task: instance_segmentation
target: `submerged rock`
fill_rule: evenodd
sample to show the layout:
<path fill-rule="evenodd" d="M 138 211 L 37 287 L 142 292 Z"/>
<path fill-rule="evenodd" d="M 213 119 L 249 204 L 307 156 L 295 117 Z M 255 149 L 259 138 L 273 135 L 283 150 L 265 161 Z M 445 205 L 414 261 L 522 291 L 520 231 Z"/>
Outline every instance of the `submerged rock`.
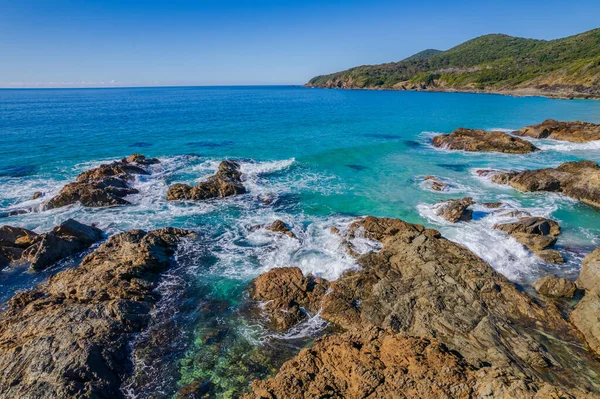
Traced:
<path fill-rule="evenodd" d="M 297 238 L 294 234 L 286 224 L 281 220 L 276 220 L 271 224 L 265 227 L 267 230 L 275 232 L 289 236 L 291 238 Z"/>
<path fill-rule="evenodd" d="M 193 187 L 186 184 L 175 184 L 169 187 L 167 195 L 167 200 L 202 200 L 221 197 L 227 197 L 245 193 L 246 191 L 242 183 L 241 176 L 240 165 L 236 162 L 228 160 L 220 163 L 217 173 L 206 180 Z"/>
<path fill-rule="evenodd" d="M 598 248 L 585 257 L 582 263 L 582 268 L 577 283 L 579 287 L 585 290 L 585 295 L 577 305 L 575 309 L 571 314 L 571 321 L 575 326 L 584 336 L 590 348 L 600 356 L 600 257 L 600 248 Z"/>
<path fill-rule="evenodd" d="M 525 246 L 545 261 L 552 263 L 560 263 L 565 261 L 559 251 L 548 249 L 556 243 L 557 237 L 560 233 L 560 227 L 558 223 L 550 219 L 539 217 L 522 217 L 516 222 L 493 225 L 494 229 L 503 231 L 507 233 L 517 241 Z"/>
<path fill-rule="evenodd" d="M 462 150 L 472 152 L 497 152 L 519 154 L 529 153 L 540 150 L 527 140 L 515 137 L 499 131 L 489 132 L 483 130 L 459 128 L 450 134 L 446 134 L 435 136 L 432 140 L 433 146 L 453 150 Z"/>
<path fill-rule="evenodd" d="M 326 292 L 329 284 L 326 280 L 310 276 L 304 277 L 302 271 L 296 267 L 275 268 L 253 280 L 250 285 L 250 295 L 252 299 L 262 302 L 261 309 L 268 316 L 270 327 L 277 331 L 284 331 L 295 325 L 306 317 L 306 310 L 317 313 L 321 299 Z"/>
<path fill-rule="evenodd" d="M 432 190 L 437 191 L 447 191 L 449 188 L 447 184 L 438 178 L 434 176 L 430 175 L 426 175 L 423 179 L 430 182 L 430 186 Z"/>
<path fill-rule="evenodd" d="M 564 122 L 551 119 L 547 119 L 539 124 L 526 127 L 512 133 L 519 136 L 525 136 L 540 139 L 550 139 L 581 143 L 597 140 L 600 140 L 600 124 L 576 121 L 570 122 Z"/>
<path fill-rule="evenodd" d="M 600 390 L 596 377 L 600 371 L 600 366 L 593 356 L 581 347 L 580 337 L 553 304 L 537 303 L 467 249 L 442 237 L 439 232 L 395 219 L 367 217 L 352 224 L 348 229 L 349 233 L 361 231 L 368 238 L 379 240 L 383 246 L 379 252 L 370 252 L 357 258 L 362 269 L 348 271 L 331 283 L 321 302 L 321 317 L 351 332 L 321 340 L 286 363 L 275 377 L 263 382 L 255 382 L 249 398 L 298 397 L 315 396 L 393 398 L 392 387 L 406 384 L 406 389 L 396 390 L 407 397 L 438 397 L 438 388 L 451 397 L 460 397 L 463 390 L 476 397 L 535 397 L 536 393 L 565 393 L 561 386 L 569 388 L 569 393 L 576 397 L 584 394 L 576 389 Z M 280 285 L 295 285 L 283 280 L 277 286 L 280 291 L 289 290 Z M 396 361 L 413 365 L 410 369 L 401 367 Z M 429 354 L 441 362 L 429 364 Z"/>
<path fill-rule="evenodd" d="M 159 162 L 155 159 L 150 160 L 139 154 L 134 154 L 126 159 L 108 164 L 103 164 L 96 168 L 81 173 L 74 182 L 67 184 L 59 193 L 46 204 L 47 209 L 58 208 L 80 202 L 83 206 L 92 207 L 99 207 L 123 205 L 131 204 L 122 197 L 138 193 L 137 189 L 131 187 L 129 183 L 136 175 L 146 175 L 150 173 L 137 164 L 144 165 Z"/>
<path fill-rule="evenodd" d="M 552 276 L 547 276 L 536 280 L 533 286 L 536 290 L 536 291 L 545 296 L 551 298 L 572 298 L 575 293 L 577 288 L 574 283 L 564 278 L 560 278 Z"/>
<path fill-rule="evenodd" d="M 35 289 L 16 294 L 9 303 L 8 309 L 2 316 L 0 323 L 0 387 L 0 397 L 71 398 L 122 398 L 121 383 L 133 367 L 128 356 L 128 343 L 134 335 L 144 329 L 150 318 L 149 314 L 158 297 L 154 290 L 160 272 L 167 268 L 179 237 L 192 234 L 183 230 L 166 228 L 147 233 L 138 229 L 115 235 L 84 259 L 78 267 L 60 272 Z"/>
<path fill-rule="evenodd" d="M 496 179 L 492 178 L 492 181 L 501 184 L 507 184 L 521 191 L 530 192 L 544 191 L 551 192 L 560 193 L 595 207 L 600 208 L 600 167 L 594 161 L 566 162 L 556 168 L 548 168 L 524 171 L 519 173 L 512 172 L 508 175 L 497 171 L 495 176 L 502 176 L 506 179 Z M 493 171 L 486 171 L 489 175 Z"/>
<path fill-rule="evenodd" d="M 467 197 L 462 199 L 453 199 L 445 201 L 441 201 L 438 205 L 437 209 L 436 214 L 453 223 L 460 221 L 470 221 L 472 218 L 472 210 L 467 208 L 474 203 L 471 197 Z"/>

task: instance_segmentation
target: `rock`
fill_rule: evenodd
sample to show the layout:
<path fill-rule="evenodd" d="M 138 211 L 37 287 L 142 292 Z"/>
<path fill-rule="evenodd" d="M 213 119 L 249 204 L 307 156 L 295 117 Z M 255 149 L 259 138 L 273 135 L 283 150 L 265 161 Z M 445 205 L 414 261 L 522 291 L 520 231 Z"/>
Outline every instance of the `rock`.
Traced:
<path fill-rule="evenodd" d="M 498 176 L 502 176 L 506 179 L 491 179 L 498 184 L 507 184 L 521 191 L 530 192 L 545 191 L 559 193 L 580 201 L 589 205 L 600 208 L 600 168 L 594 161 L 579 161 L 564 163 L 556 168 L 549 168 L 525 171 L 514 174 L 503 174 L 500 171 Z"/>
<path fill-rule="evenodd" d="M 121 161 L 108 164 L 103 164 L 96 168 L 83 172 L 77 177 L 76 181 L 68 184 L 53 198 L 46 205 L 47 209 L 57 208 L 73 204 L 78 202 L 87 207 L 99 207 L 125 205 L 131 204 L 122 197 L 129 195 L 138 193 L 138 190 L 130 186 L 129 182 L 133 179 L 135 175 L 147 175 L 150 173 L 135 164 L 139 161 L 144 161 L 146 165 L 153 162 L 148 160 L 140 154 L 135 155 Z"/>
<path fill-rule="evenodd" d="M 550 139 L 581 143 L 597 140 L 600 140 L 600 124 L 589 123 L 577 121 L 569 122 L 562 122 L 551 119 L 547 119 L 539 124 L 526 127 L 512 133 L 519 136 L 525 136 L 540 139 Z"/>
<path fill-rule="evenodd" d="M 529 153 L 540 150 L 528 141 L 507 134 L 499 131 L 489 132 L 482 130 L 460 128 L 449 134 L 439 135 L 434 137 L 432 141 L 434 146 L 452 150 L 461 150 L 473 152 L 497 152 L 519 154 Z"/>
<path fill-rule="evenodd" d="M 382 250 L 357 257 L 362 269 L 347 271 L 337 280 L 330 283 L 321 303 L 321 317 L 350 332 L 322 339 L 286 363 L 275 377 L 263 382 L 255 382 L 250 398 L 301 397 L 395 397 L 388 389 L 407 386 L 394 391 L 409 397 L 438 397 L 436 389 L 443 389 L 449 397 L 460 397 L 461 389 L 478 393 L 471 397 L 535 397 L 536 392 L 563 392 L 565 386 L 575 397 L 581 393 L 574 388 L 600 390 L 596 378 L 600 365 L 581 345 L 580 337 L 553 304 L 536 302 L 464 247 L 443 238 L 439 232 L 395 219 L 367 217 L 352 224 L 348 229 L 350 235 L 361 231 L 366 237 L 382 241 Z M 435 353 L 436 358 L 454 362 L 446 367 L 439 363 L 428 363 L 428 356 Z M 410 348 L 417 342 L 412 339 L 419 339 L 423 346 L 411 352 Z M 395 357 L 413 365 L 409 368 L 396 363 Z M 276 286 L 282 291 L 281 285 L 288 284 L 285 279 Z M 447 380 L 450 375 L 460 380 Z"/>
<path fill-rule="evenodd" d="M 584 258 L 578 280 L 576 282 L 579 288 L 583 289 L 589 292 L 600 292 L 600 247 L 593 251 Z"/>
<path fill-rule="evenodd" d="M 551 298 L 572 298 L 576 291 L 576 285 L 572 282 L 566 279 L 552 276 L 548 276 L 538 279 L 533 285 L 536 291 L 545 296 Z"/>
<path fill-rule="evenodd" d="M 156 158 L 146 158 L 144 155 L 140 154 L 134 154 L 124 159 L 124 163 L 136 163 L 142 165 L 148 165 L 157 164 L 161 162 Z"/>
<path fill-rule="evenodd" d="M 276 220 L 276 221 L 272 223 L 272 224 L 265 227 L 267 230 L 283 234 L 288 236 L 291 238 L 297 238 L 294 234 L 290 229 L 284 222 L 280 220 Z"/>
<path fill-rule="evenodd" d="M 19 293 L 14 296 L 0 322 L 0 393 L 0 397 L 23 398 L 124 398 L 121 382 L 130 374 L 132 365 L 127 346 L 135 334 L 144 330 L 157 299 L 155 289 L 159 274 L 169 266 L 171 257 L 179 237 L 192 233 L 183 230 L 168 228 L 147 233 L 137 230 L 115 235 L 84 259 L 78 267 L 59 272 L 34 290 Z"/>
<path fill-rule="evenodd" d="M 72 219 L 69 219 L 53 229 L 51 232 L 38 235 L 32 244 L 28 248 L 23 251 L 22 258 L 30 263 L 30 269 L 38 271 L 46 268 L 61 259 L 73 255 L 86 249 L 94 243 L 102 239 L 103 235 L 102 230 L 82 224 Z"/>
<path fill-rule="evenodd" d="M 269 318 L 271 328 L 277 331 L 284 331 L 290 328 L 305 318 L 306 314 L 305 310 L 317 312 L 320 306 L 320 302 L 328 287 L 328 282 L 320 278 L 315 278 L 311 275 L 304 277 L 302 271 L 296 267 L 275 268 L 253 280 L 250 285 L 250 295 L 253 300 L 263 302 L 261 309 Z"/>
<path fill-rule="evenodd" d="M 474 203 L 471 197 L 467 197 L 462 199 L 453 199 L 445 201 L 441 201 L 436 211 L 436 214 L 453 223 L 460 221 L 470 221 L 472 218 L 472 210 L 467 208 Z"/>
<path fill-rule="evenodd" d="M 493 182 L 499 184 L 508 184 L 510 180 L 519 173 L 515 171 L 502 171 L 496 170 L 484 169 L 482 170 L 476 170 L 476 174 L 482 177 L 489 178 Z"/>
<path fill-rule="evenodd" d="M 496 209 L 501 207 L 505 204 L 501 202 L 488 202 L 486 203 L 482 203 L 480 204 L 486 208 L 492 209 Z"/>
<path fill-rule="evenodd" d="M 37 191 L 32 195 L 31 200 L 34 200 L 40 198 L 44 195 L 41 191 Z"/>
<path fill-rule="evenodd" d="M 241 176 L 240 165 L 236 162 L 227 160 L 220 163 L 217 173 L 206 180 L 193 187 L 186 184 L 175 184 L 169 187 L 167 195 L 167 200 L 202 200 L 221 197 L 227 197 L 245 193 L 246 191 L 242 183 Z"/>
<path fill-rule="evenodd" d="M 585 290 L 585 295 L 577 305 L 575 309 L 571 314 L 571 320 L 574 325 L 584 336 L 590 348 L 600 356 L 600 249 L 599 247 L 585 257 L 582 263 L 582 268 L 578 279 L 576 283 L 578 287 Z"/>
<path fill-rule="evenodd" d="M 495 225 L 493 228 L 508 233 L 517 241 L 525 246 L 539 257 L 548 262 L 553 263 L 560 263 L 565 261 L 559 251 L 546 249 L 555 245 L 557 240 L 556 236 L 560 234 L 560 227 L 558 223 L 550 219 L 539 217 L 522 217 L 517 222 L 500 224 Z"/>
<path fill-rule="evenodd" d="M 0 246 L 9 247 L 26 248 L 32 244 L 37 236 L 38 235 L 34 232 L 23 228 L 7 226 L 2 226 L 0 229 Z"/>
<path fill-rule="evenodd" d="M 448 186 L 448 185 L 438 178 L 434 176 L 430 175 L 428 175 L 424 177 L 424 181 L 429 181 L 431 189 L 435 191 L 447 191 L 449 187 Z"/>

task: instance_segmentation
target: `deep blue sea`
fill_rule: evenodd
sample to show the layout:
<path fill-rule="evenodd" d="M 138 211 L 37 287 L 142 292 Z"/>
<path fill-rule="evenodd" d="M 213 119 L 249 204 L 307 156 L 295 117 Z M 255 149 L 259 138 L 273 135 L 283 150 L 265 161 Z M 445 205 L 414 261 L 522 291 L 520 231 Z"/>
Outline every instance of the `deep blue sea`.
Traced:
<path fill-rule="evenodd" d="M 85 223 L 95 223 L 109 234 L 133 228 L 184 227 L 199 231 L 202 241 L 182 248 L 177 253 L 178 266 L 164 277 L 159 288 L 162 297 L 149 330 L 131 342 L 137 368 L 126 389 L 130 397 L 172 397 L 177 390 L 200 386 L 215 397 L 235 397 L 254 378 L 268 375 L 287 354 L 295 352 L 326 327 L 317 315 L 290 333 L 273 337 L 243 315 L 246 284 L 260 273 L 277 266 L 300 266 L 304 271 L 332 279 L 356 265 L 329 230 L 333 225 L 343 229 L 357 215 L 396 217 L 438 229 L 448 238 L 468 247 L 511 280 L 525 285 L 546 272 L 574 278 L 584 255 L 600 244 L 600 211 L 554 194 L 526 194 L 494 184 L 474 174 L 477 168 L 524 169 L 556 166 L 565 161 L 583 159 L 600 162 L 600 142 L 575 144 L 544 140 L 531 140 L 544 151 L 525 155 L 454 152 L 432 148 L 431 136 L 463 127 L 510 131 L 548 118 L 600 122 L 600 101 L 527 98 L 478 94 L 327 90 L 296 87 L 175 87 L 167 88 L 0 90 L 0 215 L 15 209 L 33 209 L 29 214 L 0 218 L 0 224 L 23 226 L 42 233 L 70 217 Z M 134 205 L 107 209 L 87 209 L 77 206 L 40 212 L 41 205 L 83 170 L 134 153 L 161 158 L 151 176 L 140 177 L 134 184 L 141 192 L 128 198 Z M 557 219 L 563 228 L 557 246 L 568 262 L 561 265 L 547 265 L 503 233 L 492 229 L 494 223 L 511 220 L 507 213 L 516 210 Z M 221 159 L 240 159 L 248 194 L 234 198 L 200 203 L 166 202 L 167 185 L 177 182 L 195 183 L 213 173 Z M 476 205 L 473 222 L 452 225 L 436 217 L 433 207 L 439 200 L 471 196 L 478 202 L 502 201 L 507 205 L 498 213 Z M 7 268 L 0 273 L 0 303 L 4 303 L 18 290 L 32 287 L 57 271 L 75 265 L 78 259 L 69 259 L 44 273 L 32 274 L 21 268 Z M 291 226 L 298 240 L 251 228 L 280 218 Z M 449 191 L 436 193 L 422 179 L 432 174 L 449 183 Z M 36 190 L 46 195 L 38 200 L 29 200 Z M 375 244 L 364 241 L 365 251 Z"/>

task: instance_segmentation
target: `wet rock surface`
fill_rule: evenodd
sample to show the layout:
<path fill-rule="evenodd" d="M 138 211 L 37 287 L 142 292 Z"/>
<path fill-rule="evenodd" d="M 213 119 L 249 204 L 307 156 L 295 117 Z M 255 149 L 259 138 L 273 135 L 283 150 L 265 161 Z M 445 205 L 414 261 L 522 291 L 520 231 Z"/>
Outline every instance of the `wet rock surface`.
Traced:
<path fill-rule="evenodd" d="M 16 294 L 0 319 L 0 368 L 4 371 L 0 375 L 0 397 L 15 398 L 33 397 L 38 398 L 122 398 L 121 383 L 131 369 L 127 345 L 133 334 L 144 329 L 149 319 L 149 313 L 158 298 L 154 290 L 160 272 L 169 266 L 171 256 L 180 237 L 192 234 L 180 229 L 167 228 L 147 233 L 138 229 L 115 235 L 84 259 L 78 267 L 60 272 L 35 289 Z"/>
<path fill-rule="evenodd" d="M 516 135 L 530 137 L 538 139 L 550 139 L 581 143 L 588 142 L 596 140 L 600 140 L 600 124 L 577 121 L 567 122 L 547 119 L 540 124 L 528 126 L 512 133 Z"/>
<path fill-rule="evenodd" d="M 7 265 L 14 263 L 28 263 L 31 270 L 37 271 L 42 270 L 62 259 L 82 251 L 86 249 L 103 238 L 103 232 L 95 227 L 82 224 L 72 219 L 68 219 L 48 233 L 38 234 L 25 229 L 6 226 L 0 227 L 0 264 Z"/>
<path fill-rule="evenodd" d="M 214 198 L 227 197 L 245 193 L 245 188 L 242 184 L 240 166 L 237 162 L 228 160 L 220 163 L 217 173 L 206 180 L 193 187 L 186 184 L 175 184 L 170 186 L 167 195 L 167 200 L 204 200 Z"/>
<path fill-rule="evenodd" d="M 556 168 L 548 168 L 519 172 L 507 172 L 484 170 L 477 171 L 478 174 L 490 177 L 495 182 L 499 184 L 508 184 L 514 188 L 526 192 L 532 192 L 543 191 L 559 193 L 580 201 L 589 205 L 600 208 L 600 167 L 594 161 L 566 162 Z"/>
<path fill-rule="evenodd" d="M 571 320 L 578 330 L 584 335 L 589 347 L 600 356 L 600 248 L 598 248 L 585 257 L 582 263 L 582 268 L 578 279 L 576 283 L 578 287 L 585 290 L 584 296 L 571 314 Z"/>
<path fill-rule="evenodd" d="M 58 208 L 77 203 L 90 207 L 99 207 L 123 205 L 131 204 L 122 197 L 132 194 L 137 194 L 138 190 L 130 186 L 130 182 L 137 175 L 149 175 L 148 171 L 140 166 L 158 163 L 158 159 L 149 159 L 140 154 L 135 154 L 125 159 L 108 164 L 104 164 L 80 174 L 75 181 L 64 186 L 58 195 L 48 201 L 45 205 L 47 209 Z"/>
<path fill-rule="evenodd" d="M 430 188 L 435 191 L 447 191 L 449 188 L 447 184 L 440 179 L 435 176 L 429 175 L 428 175 L 423 178 L 424 180 L 429 182 L 430 184 Z"/>
<path fill-rule="evenodd" d="M 260 307 L 262 312 L 266 314 L 269 320 L 269 326 L 275 331 L 285 331 L 298 323 L 307 316 L 306 311 L 317 313 L 323 296 L 327 291 L 329 284 L 326 280 L 310 276 L 304 277 L 302 271 L 296 267 L 282 267 L 273 269 L 253 280 L 250 285 L 250 294 L 251 298 L 262 303 Z"/>
<path fill-rule="evenodd" d="M 552 303 L 538 303 L 517 288 L 483 261 L 465 248 L 441 237 L 439 232 L 395 219 L 367 217 L 354 223 L 348 228 L 349 235 L 359 231 L 368 238 L 382 241 L 382 250 L 357 257 L 362 269 L 349 271 L 331 283 L 321 302 L 321 317 L 351 332 L 324 339 L 286 363 L 274 378 L 253 384 L 252 398 L 298 397 L 307 389 L 335 397 L 459 397 L 462 388 L 468 397 L 549 397 L 566 389 L 575 397 L 585 397 L 578 389 L 599 391 L 597 378 L 600 368 L 595 358 L 581 346 L 580 336 Z M 403 340 L 416 336 L 426 339 L 444 361 L 462 361 L 466 363 L 454 363 L 456 380 L 443 377 L 439 368 L 429 369 L 426 348 L 414 365 L 422 368 L 418 373 L 432 376 L 430 383 L 406 382 L 411 387 L 419 386 L 423 391 L 399 390 L 404 396 L 389 394 L 387 382 L 400 380 L 407 373 L 398 368 L 381 369 L 374 365 L 386 364 L 386 355 L 370 344 L 382 345 L 368 333 L 370 328 L 384 329 L 384 335 L 400 348 Z M 437 389 L 437 379 L 448 395 L 442 396 L 426 389 Z M 440 353 L 440 343 L 457 358 L 452 359 Z M 353 349 L 348 352 L 335 348 L 345 342 Z M 409 357 L 404 350 L 394 349 L 389 353 Z M 339 374 L 329 369 L 339 363 Z M 362 348 L 374 357 L 360 355 Z M 364 378 L 371 382 L 370 388 L 363 382 Z M 543 392 L 548 396 L 537 396 Z"/>
<path fill-rule="evenodd" d="M 438 205 L 436 212 L 437 215 L 453 223 L 456 223 L 460 221 L 470 221 L 472 218 L 472 210 L 468 209 L 474 202 L 471 197 L 467 197 L 462 199 L 453 199 L 445 201 L 441 201 Z"/>
<path fill-rule="evenodd" d="M 526 140 L 515 137 L 499 131 L 489 132 L 483 130 L 459 128 L 450 134 L 438 135 L 433 138 L 432 142 L 435 147 L 443 148 L 451 150 L 462 150 L 472 152 L 497 152 L 517 154 L 521 154 L 533 152 L 539 149 Z"/>
<path fill-rule="evenodd" d="M 558 251 L 550 249 L 557 241 L 557 237 L 560 233 L 560 227 L 558 223 L 550 219 L 539 217 L 524 217 L 515 222 L 494 225 L 494 229 L 504 231 L 537 255 L 544 260 L 551 263 L 559 263 L 564 262 L 562 256 Z"/>
<path fill-rule="evenodd" d="M 574 283 L 564 278 L 560 278 L 552 276 L 545 276 L 535 281 L 533 285 L 537 292 L 547 297 L 552 298 L 572 298 L 575 293 L 577 288 Z"/>
<path fill-rule="evenodd" d="M 286 235 L 290 237 L 291 238 L 296 238 L 296 237 L 289 227 L 281 220 L 276 220 L 271 224 L 265 227 L 267 230 Z"/>

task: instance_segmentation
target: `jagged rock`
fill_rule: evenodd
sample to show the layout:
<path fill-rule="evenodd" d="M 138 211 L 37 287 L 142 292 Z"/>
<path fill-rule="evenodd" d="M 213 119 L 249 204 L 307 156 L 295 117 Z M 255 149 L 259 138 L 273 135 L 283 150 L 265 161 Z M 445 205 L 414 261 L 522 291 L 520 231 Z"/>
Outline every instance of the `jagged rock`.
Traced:
<path fill-rule="evenodd" d="M 435 136 L 432 141 L 434 146 L 452 150 L 461 150 L 473 152 L 498 152 L 518 154 L 528 153 L 540 150 L 528 141 L 507 134 L 499 131 L 489 132 L 483 130 L 459 128 L 450 134 L 446 134 Z"/>
<path fill-rule="evenodd" d="M 564 278 L 560 278 L 552 276 L 545 276 L 535 281 L 533 285 L 537 292 L 547 297 L 552 298 L 572 298 L 575 293 L 577 288 L 574 283 Z"/>
<path fill-rule="evenodd" d="M 597 124 L 577 121 L 569 122 L 558 121 L 551 119 L 547 119 L 539 124 L 526 127 L 512 133 L 519 136 L 525 136 L 540 139 L 545 139 L 545 138 L 572 142 L 581 143 L 597 140 L 600 140 L 600 124 Z"/>
<path fill-rule="evenodd" d="M 436 214 L 453 223 L 460 221 L 470 221 L 472 218 L 472 210 L 467 208 L 474 203 L 471 197 L 467 197 L 462 199 L 453 199 L 445 201 L 440 201 L 439 205 L 436 211 Z"/>
<path fill-rule="evenodd" d="M 50 232 L 38 235 L 30 246 L 23 251 L 22 258 L 30 263 L 30 269 L 35 270 L 42 270 L 59 260 L 85 250 L 94 243 L 102 239 L 103 235 L 102 231 L 95 227 L 82 224 L 72 219 L 69 219 L 56 227 Z"/>
<path fill-rule="evenodd" d="M 367 217 L 352 224 L 348 229 L 349 235 L 361 233 L 368 238 L 379 240 L 383 246 L 379 252 L 370 252 L 357 258 L 362 269 L 348 271 L 330 285 L 321 303 L 321 317 L 343 328 L 364 330 L 373 327 L 388 329 L 403 336 L 434 337 L 476 369 L 497 370 L 498 374 L 476 375 L 475 387 L 482 390 L 481 397 L 493 397 L 494 390 L 503 381 L 511 381 L 512 387 L 526 387 L 532 398 L 536 391 L 552 392 L 556 387 L 545 387 L 548 382 L 560 387 L 600 390 L 596 377 L 600 367 L 593 356 L 580 346 L 580 337 L 553 304 L 536 302 L 517 288 L 483 261 L 465 248 L 441 237 L 439 232 L 395 219 Z M 254 392 L 265 397 L 276 397 L 266 395 L 281 381 L 285 387 L 287 376 L 296 373 L 298 379 L 290 383 L 307 387 L 315 381 L 318 390 L 324 389 L 323 394 L 328 394 L 328 369 L 317 367 L 312 374 L 305 374 L 301 356 L 287 362 L 279 375 L 264 383 L 256 383 Z M 294 397 L 294 387 L 284 388 L 280 397 Z M 351 385 L 353 375 L 346 373 L 340 384 Z M 321 352 L 318 347 L 302 352 L 317 356 Z M 359 364 L 356 369 L 368 373 L 371 366 Z"/>
<path fill-rule="evenodd" d="M 31 200 L 34 200 L 40 198 L 45 194 L 40 191 L 37 191 L 32 195 Z"/>
<path fill-rule="evenodd" d="M 170 257 L 180 236 L 191 234 L 187 231 L 167 228 L 147 233 L 137 230 L 115 235 L 84 259 L 78 267 L 59 272 L 34 290 L 19 293 L 14 296 L 0 322 L 0 394 L 1 398 L 123 398 L 121 383 L 131 370 L 131 361 L 128 356 L 128 344 L 134 335 L 144 329 L 150 317 L 149 313 L 157 300 L 155 289 L 159 273 L 169 266 Z"/>
<path fill-rule="evenodd" d="M 26 248 L 32 244 L 37 236 L 35 232 L 22 228 L 9 226 L 4 226 L 0 228 L 0 246 L 5 247 L 9 247 Z"/>
<path fill-rule="evenodd" d="M 276 220 L 276 221 L 264 228 L 268 229 L 267 230 L 283 234 L 288 236 L 291 238 L 297 238 L 294 234 L 286 224 L 281 220 Z"/>
<path fill-rule="evenodd" d="M 571 321 L 575 326 L 584 336 L 590 348 L 600 356 L 600 249 L 599 247 L 585 257 L 582 263 L 582 268 L 577 283 L 579 287 L 585 290 L 585 295 L 577 305 L 575 309 L 571 314 Z"/>
<path fill-rule="evenodd" d="M 144 155 L 140 154 L 132 154 L 132 155 L 126 158 L 125 158 L 124 162 L 129 163 L 136 163 L 142 165 L 149 165 L 161 163 L 160 162 L 157 158 L 146 158 Z"/>
<path fill-rule="evenodd" d="M 521 191 L 530 192 L 544 191 L 560 193 L 590 205 L 600 208 L 600 167 L 594 161 L 578 161 L 564 163 L 556 168 L 549 168 L 525 171 L 519 173 L 511 172 L 508 174 L 503 172 L 485 171 L 477 171 L 483 174 L 497 173 L 491 180 L 500 184 L 507 184 Z M 502 179 L 493 179 L 497 176 L 502 176 Z"/>
<path fill-rule="evenodd" d="M 510 180 L 519 173 L 515 171 L 504 171 L 485 169 L 475 171 L 477 175 L 488 178 L 493 182 L 499 184 L 508 184 Z"/>
<path fill-rule="evenodd" d="M 558 223 L 550 219 L 539 217 L 523 217 L 516 222 L 500 224 L 495 225 L 493 228 L 508 233 L 517 241 L 525 246 L 545 261 L 552 263 L 560 263 L 565 261 L 559 251 L 546 249 L 553 246 L 557 240 L 556 236 L 560 234 L 560 227 Z"/>
<path fill-rule="evenodd" d="M 445 191 L 449 188 L 447 184 L 438 178 L 434 176 L 430 175 L 426 175 L 423 179 L 430 182 L 430 186 L 432 190 L 437 191 Z"/>
<path fill-rule="evenodd" d="M 320 339 L 310 348 L 302 350 L 297 356 L 283 365 L 276 376 L 265 381 L 255 381 L 252 385 L 252 393 L 245 395 L 242 399 L 264 399 L 279 398 L 294 399 L 317 398 L 364 398 L 383 399 L 396 398 L 400 399 L 445 398 L 516 398 L 520 399 L 587 398 L 587 394 L 574 388 L 571 392 L 549 384 L 536 384 L 532 379 L 520 377 L 512 373 L 491 367 L 475 368 L 454 352 L 435 339 L 415 336 L 404 336 L 375 328 L 363 330 L 354 330 Z"/>
<path fill-rule="evenodd" d="M 296 267 L 282 267 L 273 269 L 253 280 L 250 285 L 250 295 L 253 300 L 263 302 L 261 309 L 269 318 L 271 328 L 278 331 L 285 331 L 302 320 L 306 317 L 305 310 L 317 312 L 322 298 L 328 287 L 328 281 L 310 276 L 304 277 L 302 271 Z"/>
<path fill-rule="evenodd" d="M 129 182 L 136 175 L 148 175 L 149 172 L 135 164 L 142 160 L 153 163 L 138 153 L 120 162 L 115 162 L 108 164 L 103 164 L 98 167 L 84 172 L 79 175 L 75 182 L 70 183 L 63 187 L 57 196 L 51 199 L 46 205 L 47 209 L 57 208 L 73 204 L 78 202 L 87 207 L 97 207 L 126 205 L 130 203 L 122 197 L 129 195 L 139 193 L 137 189 L 130 187 Z"/>
<path fill-rule="evenodd" d="M 240 165 L 236 162 L 228 160 L 220 163 L 217 173 L 206 180 L 193 187 L 186 184 L 175 184 L 169 187 L 167 195 L 167 200 L 202 200 L 221 197 L 227 197 L 245 193 L 246 191 L 242 183 L 241 176 Z"/>

